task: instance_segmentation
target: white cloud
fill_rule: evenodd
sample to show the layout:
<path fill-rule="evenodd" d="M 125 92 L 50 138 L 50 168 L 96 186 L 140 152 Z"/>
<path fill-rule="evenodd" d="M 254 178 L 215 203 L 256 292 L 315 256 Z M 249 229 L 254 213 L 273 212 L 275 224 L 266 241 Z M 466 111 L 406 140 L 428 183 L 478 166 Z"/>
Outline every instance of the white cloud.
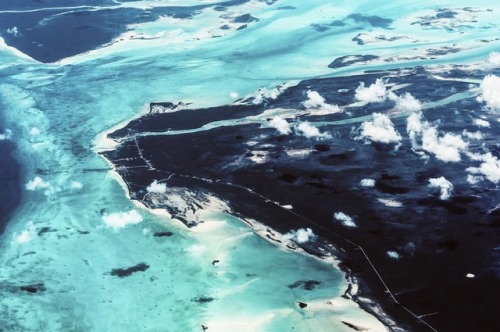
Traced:
<path fill-rule="evenodd" d="M 474 125 L 481 127 L 490 127 L 490 123 L 488 121 L 481 119 L 474 119 L 473 124 L 474 122 Z"/>
<path fill-rule="evenodd" d="M 260 164 L 266 163 L 269 159 L 269 152 L 265 150 L 253 150 L 255 151 L 250 151 L 251 155 L 248 157 L 247 158 L 251 160 L 251 161 L 255 163 Z"/>
<path fill-rule="evenodd" d="M 500 67 L 500 53 L 494 51 L 489 54 L 488 61 L 489 63 L 496 67 Z"/>
<path fill-rule="evenodd" d="M 479 140 L 483 139 L 483 136 L 481 132 L 479 131 L 474 132 L 470 132 L 464 129 L 463 133 L 462 131 L 462 136 L 463 136 L 467 138 L 475 140 Z"/>
<path fill-rule="evenodd" d="M 36 176 L 33 180 L 29 181 L 26 185 L 26 189 L 32 191 L 40 189 L 50 188 L 50 183 L 45 181 L 40 177 Z"/>
<path fill-rule="evenodd" d="M 236 99 L 240 96 L 239 95 L 238 93 L 233 91 L 233 92 L 230 93 L 229 96 L 234 99 Z"/>
<path fill-rule="evenodd" d="M 290 124 L 284 119 L 280 117 L 277 116 L 275 117 L 269 121 L 269 125 L 274 128 L 277 129 L 280 134 L 285 135 L 289 134 L 292 132 Z"/>
<path fill-rule="evenodd" d="M 422 109 L 422 105 L 419 100 L 418 100 L 409 93 L 408 92 L 401 96 L 397 96 L 393 93 L 389 93 L 389 98 L 394 101 L 395 101 L 396 105 L 395 106 L 396 108 L 402 111 L 413 112 L 419 111 Z"/>
<path fill-rule="evenodd" d="M 449 133 L 446 133 L 443 137 L 438 137 L 437 130 L 434 128 L 430 128 L 424 132 L 422 143 L 422 147 L 424 150 L 435 154 L 436 158 L 446 162 L 457 162 L 461 160 L 460 152 L 465 151 L 468 146 L 468 144 L 461 139 L 460 136 Z"/>
<path fill-rule="evenodd" d="M 166 192 L 167 188 L 166 184 L 164 183 L 158 183 L 157 179 L 156 181 L 155 179 L 146 189 L 148 192 L 153 193 L 158 193 L 163 194 Z"/>
<path fill-rule="evenodd" d="M 316 115 L 322 115 L 327 114 L 338 113 L 342 111 L 338 105 L 333 105 L 326 103 L 324 98 L 316 91 L 308 90 L 307 95 L 308 99 L 301 104 L 308 109 L 316 110 L 320 112 L 315 112 Z"/>
<path fill-rule="evenodd" d="M 400 256 L 398 252 L 394 251 L 387 251 L 387 256 L 392 259 L 399 260 L 400 258 Z"/>
<path fill-rule="evenodd" d="M 400 134 L 396 131 L 391 121 L 388 116 L 383 114 L 377 113 L 372 113 L 372 120 L 362 123 L 360 129 L 361 130 L 360 134 L 362 138 L 366 138 L 370 140 L 375 142 L 388 143 L 399 143 L 402 138 Z"/>
<path fill-rule="evenodd" d="M 277 99 L 282 92 L 279 87 L 278 87 L 271 89 L 263 88 L 259 89 L 255 94 L 252 101 L 253 104 L 260 104 L 264 102 L 266 100 L 270 99 L 272 100 Z"/>
<path fill-rule="evenodd" d="M 0 141 L 3 140 L 7 140 L 11 139 L 12 135 L 12 131 L 9 129 L 7 129 L 3 132 L 5 133 L 0 134 Z"/>
<path fill-rule="evenodd" d="M 109 227 L 116 229 L 120 229 L 125 227 L 131 224 L 137 224 L 143 221 L 142 216 L 135 210 L 131 210 L 126 212 L 120 212 L 112 213 L 108 215 L 104 215 L 102 218 L 105 224 Z"/>
<path fill-rule="evenodd" d="M 374 179 L 370 179 L 366 178 L 367 179 L 363 179 L 360 181 L 360 185 L 364 187 L 374 187 L 375 185 L 375 181 Z"/>
<path fill-rule="evenodd" d="M 35 227 L 31 221 L 28 225 L 27 229 L 23 231 L 18 235 L 16 234 L 18 233 L 14 233 L 14 241 L 20 244 L 29 242 L 34 238 L 37 236 Z"/>
<path fill-rule="evenodd" d="M 387 199 L 379 198 L 378 201 L 388 207 L 401 207 L 404 205 L 400 202 L 395 200 L 389 199 Z"/>
<path fill-rule="evenodd" d="M 484 180 L 484 177 L 482 176 L 473 176 L 475 175 L 468 174 L 467 177 L 467 182 L 473 185 L 478 183 Z"/>
<path fill-rule="evenodd" d="M 18 28 L 15 26 L 9 29 L 7 29 L 7 33 L 10 34 L 15 35 L 13 36 L 18 36 L 19 32 Z"/>
<path fill-rule="evenodd" d="M 334 213 L 334 218 L 338 221 L 340 221 L 342 225 L 349 227 L 357 227 L 356 223 L 354 222 L 353 218 L 342 212 L 338 212 Z"/>
<path fill-rule="evenodd" d="M 419 141 L 420 136 L 421 136 L 424 129 L 424 125 L 428 127 L 428 122 L 424 122 L 423 117 L 421 112 L 413 112 L 407 119 L 407 132 L 410 138 L 413 148 L 416 149 L 420 148 Z"/>
<path fill-rule="evenodd" d="M 328 133 L 321 133 L 318 128 L 315 127 L 308 122 L 306 121 L 299 123 L 296 127 L 296 131 L 297 131 L 299 135 L 305 136 L 307 138 L 314 138 L 319 140 L 326 139 L 330 139 L 333 137 Z"/>
<path fill-rule="evenodd" d="M 303 229 L 293 230 L 285 234 L 283 237 L 288 240 L 292 240 L 298 243 L 305 243 L 315 239 L 317 237 L 316 236 L 310 228 L 306 228 L 308 229 Z"/>
<path fill-rule="evenodd" d="M 292 149 L 290 150 L 285 150 L 286 155 L 293 158 L 302 158 L 307 156 L 314 152 L 316 150 L 310 149 Z"/>
<path fill-rule="evenodd" d="M 445 178 L 444 177 L 440 177 L 438 178 L 430 178 L 429 181 L 429 187 L 432 188 L 439 188 L 440 190 L 440 199 L 442 200 L 446 200 L 450 198 L 453 190 L 453 184 Z"/>
<path fill-rule="evenodd" d="M 468 144 L 462 140 L 461 136 L 450 133 L 446 133 L 442 136 L 439 135 L 436 127 L 424 120 L 421 112 L 415 112 L 410 115 L 407 120 L 407 129 L 412 145 L 415 150 L 422 150 L 434 154 L 435 157 L 445 162 L 457 162 L 461 160 L 461 153 L 466 151 L 468 147 Z"/>
<path fill-rule="evenodd" d="M 490 181 L 496 184 L 500 181 L 500 160 L 496 157 L 491 154 L 492 153 L 488 153 L 480 156 L 480 160 L 483 161 L 479 167 L 469 167 L 466 171 L 474 175 L 483 176 Z M 473 184 L 478 182 L 482 179 L 478 177 L 472 177 L 469 179 L 468 177 L 468 182 Z"/>
<path fill-rule="evenodd" d="M 493 111 L 500 111 L 500 77 L 491 74 L 486 76 L 480 84 L 481 94 L 477 99 L 480 102 L 484 102 L 489 109 Z"/>
<path fill-rule="evenodd" d="M 357 89 L 355 91 L 355 99 L 359 101 L 370 103 L 380 102 L 384 101 L 387 97 L 387 91 L 383 80 L 379 78 L 376 82 L 367 87 L 366 88 L 364 82 L 361 82 Z"/>

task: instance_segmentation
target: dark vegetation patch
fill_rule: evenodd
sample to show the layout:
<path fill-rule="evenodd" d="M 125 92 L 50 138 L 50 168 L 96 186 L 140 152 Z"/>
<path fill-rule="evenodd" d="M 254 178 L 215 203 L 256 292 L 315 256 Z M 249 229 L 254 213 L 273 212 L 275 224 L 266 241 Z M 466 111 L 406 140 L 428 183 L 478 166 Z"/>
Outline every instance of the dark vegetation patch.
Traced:
<path fill-rule="evenodd" d="M 138 272 L 142 272 L 146 271 L 150 267 L 148 264 L 144 263 L 140 263 L 136 265 L 126 268 L 116 268 L 111 270 L 110 275 L 115 276 L 121 278 L 130 276 L 135 273 Z"/>
<path fill-rule="evenodd" d="M 286 286 L 291 289 L 300 288 L 307 290 L 313 290 L 318 286 L 322 283 L 321 282 L 314 280 L 300 280 Z"/>
<path fill-rule="evenodd" d="M 159 232 L 155 232 L 154 234 L 154 237 L 170 237 L 174 235 L 174 233 L 169 231 L 163 231 Z"/>

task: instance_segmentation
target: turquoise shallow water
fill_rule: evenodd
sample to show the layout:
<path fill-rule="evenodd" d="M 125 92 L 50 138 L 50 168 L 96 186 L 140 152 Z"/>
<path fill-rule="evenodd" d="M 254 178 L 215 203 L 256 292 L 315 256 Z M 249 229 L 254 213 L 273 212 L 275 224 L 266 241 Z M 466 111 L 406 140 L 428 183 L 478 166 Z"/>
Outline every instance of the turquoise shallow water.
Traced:
<path fill-rule="evenodd" d="M 289 252 L 268 242 L 239 220 L 219 212 L 211 212 L 212 227 L 193 231 L 165 216 L 153 214 L 131 202 L 106 162 L 93 151 L 97 135 L 117 124 L 143 113 L 149 101 L 182 101 L 198 107 L 226 104 L 264 87 L 271 88 L 286 81 L 353 73 L 368 69 L 383 69 L 405 66 L 484 61 L 489 53 L 499 49 L 498 40 L 486 44 L 498 34 L 498 5 L 493 1 L 479 1 L 477 13 L 461 12 L 463 22 L 440 20 L 431 30 L 412 23 L 420 16 L 431 15 L 437 6 L 431 1 L 390 2 L 377 1 L 347 2 L 282 0 L 272 4 L 255 1 L 228 8 L 225 14 L 209 8 L 190 19 L 165 18 L 132 26 L 119 42 L 51 64 L 42 64 L 4 47 L 0 51 L 0 104 L 2 115 L 17 147 L 16 157 L 22 164 L 22 200 L 0 240 L 0 326 L 10 331 L 198 331 L 203 323 L 215 330 L 282 331 L 294 329 L 304 331 L 350 330 L 339 322 L 344 319 L 383 328 L 377 320 L 352 303 L 326 309 L 319 305 L 305 312 L 297 308 L 296 301 L 320 302 L 339 297 L 347 287 L 344 277 L 334 266 L 302 254 Z M 392 61 L 361 64 L 333 71 L 327 65 L 336 58 L 350 54 L 374 54 Z M 136 209 L 142 222 L 119 229 L 107 227 L 104 216 Z M 124 279 L 110 275 L 112 269 L 130 267 L 142 262 L 148 263 L 149 268 Z M 247 12 L 260 19 L 241 31 L 230 19 Z M 359 45 L 352 41 L 360 33 L 367 33 L 366 41 L 382 35 L 401 38 L 391 42 L 381 41 Z M 458 44 L 462 51 L 430 57 L 425 50 Z M 286 287 L 300 280 L 314 280 L 321 283 L 313 290 Z M 47 290 L 36 294 L 20 291 L 16 287 L 42 283 Z M 171 230 L 175 235 L 165 238 L 153 237 L 154 231 Z M 449 1 L 438 5 L 460 8 L 468 2 Z M 156 6 L 170 2 L 146 2 L 135 2 L 139 6 Z M 347 18 L 351 13 L 370 13 L 364 18 Z M 384 17 L 388 26 L 381 24 L 375 16 Z M 344 25 L 330 24 L 335 20 L 344 20 Z M 230 29 L 219 29 L 229 23 Z"/>

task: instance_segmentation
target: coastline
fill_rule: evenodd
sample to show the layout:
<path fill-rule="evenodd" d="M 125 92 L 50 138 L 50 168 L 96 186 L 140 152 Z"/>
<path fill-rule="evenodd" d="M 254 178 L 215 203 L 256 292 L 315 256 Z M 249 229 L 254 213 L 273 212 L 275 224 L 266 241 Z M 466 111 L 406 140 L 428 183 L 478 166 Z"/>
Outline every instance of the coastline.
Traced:
<path fill-rule="evenodd" d="M 336 255 L 329 251 L 325 256 L 317 255 L 306 250 L 292 241 L 285 239 L 283 234 L 256 220 L 247 218 L 239 213 L 230 211 L 219 206 L 219 212 L 223 212 L 237 219 L 243 224 L 249 226 L 253 233 L 282 250 L 293 252 L 318 260 L 342 272 L 344 276 L 345 290 L 341 297 L 320 299 L 307 303 L 307 307 L 301 310 L 316 311 L 332 311 L 332 318 L 339 309 L 358 307 L 373 317 L 380 325 L 375 324 L 366 320 L 346 319 L 341 322 L 354 329 L 368 330 L 377 332 L 388 331 L 404 331 L 386 311 L 371 298 L 361 286 L 359 277 L 354 274 Z M 130 189 L 112 162 L 101 153 L 112 149 L 120 143 L 107 137 L 109 133 L 122 128 L 135 119 L 146 113 L 142 111 L 140 115 L 124 121 L 97 135 L 92 150 L 105 160 L 110 167 L 108 174 L 119 183 L 128 199 L 137 207 L 146 210 L 150 213 L 160 216 L 172 226 L 189 228 L 189 231 L 195 234 L 208 233 L 218 230 L 218 226 L 213 221 L 205 220 L 193 227 L 188 227 L 183 221 L 176 218 L 164 209 L 151 207 L 142 200 L 131 198 Z M 289 210 L 284 205 L 283 210 Z M 236 326 L 233 322 L 230 326 Z"/>
<path fill-rule="evenodd" d="M 337 133 L 335 140 L 319 142 L 305 139 L 298 134 L 281 135 L 272 128 L 255 123 L 240 125 L 247 115 L 232 104 L 197 110 L 207 112 L 193 124 L 189 120 L 197 109 L 187 109 L 172 113 L 156 114 L 127 125 L 119 132 L 110 136 L 120 143 L 113 152 L 99 151 L 114 165 L 113 170 L 126 180 L 122 181 L 131 200 L 144 200 L 146 189 L 154 180 L 166 181 L 174 190 L 210 193 L 231 205 L 231 211 L 242 219 L 257 220 L 271 229 L 271 233 L 264 232 L 260 237 L 279 243 L 273 234 L 285 234 L 293 230 L 310 227 L 323 239 L 337 246 L 320 250 L 312 245 L 302 247 L 307 253 L 320 258 L 329 250 L 342 262 L 338 264 L 344 273 L 356 277 L 358 291 L 352 298 L 367 311 L 383 320 L 382 308 L 387 314 L 386 326 L 391 326 L 393 317 L 400 324 L 392 329 L 427 330 L 431 331 L 476 322 L 458 322 L 451 318 L 475 311 L 483 303 L 488 310 L 492 310 L 493 296 L 484 291 L 496 281 L 485 268 L 462 258 L 469 255 L 477 260 L 481 253 L 488 254 L 493 242 L 474 243 L 470 235 L 483 236 L 479 231 L 495 218 L 484 211 L 488 197 L 481 201 L 475 187 L 463 186 L 463 170 L 456 166 L 444 167 L 436 158 L 423 165 L 421 155 L 416 154 L 408 137 L 402 137 L 402 148 L 395 149 L 377 144 L 354 144 L 348 128 L 354 116 L 360 122 L 370 121 L 370 116 L 361 113 L 391 109 L 390 103 L 359 106 L 351 104 L 354 92 L 360 81 L 382 79 L 388 74 L 397 86 L 411 86 L 416 99 L 436 101 L 424 104 L 425 117 L 432 121 L 454 115 L 452 110 L 478 107 L 478 101 L 469 96 L 471 87 L 462 80 L 453 79 L 446 84 L 451 90 L 434 90 L 445 83 L 428 75 L 425 67 L 399 72 L 370 72 L 363 76 L 351 76 L 304 81 L 289 89 L 284 97 L 265 101 L 263 105 L 253 105 L 252 113 L 273 108 L 285 109 L 296 108 L 300 110 L 306 93 L 312 88 L 325 95 L 334 91 L 332 98 L 342 98 L 350 109 L 349 113 L 310 119 L 319 127 Z M 438 173 L 462 185 L 462 191 L 445 203 L 429 190 L 426 182 Z M 346 212 L 359 222 L 355 227 L 347 227 L 331 216 L 336 211 Z M 454 77 L 483 77 L 483 73 L 455 67 Z M 406 121 L 402 117 L 392 116 L 395 131 L 406 132 Z M 200 131 L 189 129 L 222 120 L 228 125 Z M 198 224 L 174 211 L 170 216 L 180 220 L 189 227 Z M 450 133 L 462 131 L 464 125 L 451 122 L 445 130 Z M 373 189 L 362 188 L 358 181 L 370 178 L 375 184 Z M 286 152 L 303 151 L 306 147 L 310 153 L 295 158 Z M 492 324 L 485 314 L 474 318 L 481 324 Z M 466 301 L 471 298 L 477 299 L 477 307 L 470 307 Z M 471 271 L 485 279 L 466 279 Z M 381 203 L 390 199 L 398 203 L 397 207 Z M 484 224 L 470 222 L 484 216 Z M 286 123 L 292 128 L 302 119 Z M 161 135 L 175 128 L 174 135 Z M 455 297 L 459 299 L 450 306 L 449 299 Z M 456 223 L 464 225 L 457 234 Z M 155 131 L 158 135 L 140 135 Z M 166 205 L 168 212 L 174 209 Z M 157 201 L 151 207 L 162 203 Z"/>

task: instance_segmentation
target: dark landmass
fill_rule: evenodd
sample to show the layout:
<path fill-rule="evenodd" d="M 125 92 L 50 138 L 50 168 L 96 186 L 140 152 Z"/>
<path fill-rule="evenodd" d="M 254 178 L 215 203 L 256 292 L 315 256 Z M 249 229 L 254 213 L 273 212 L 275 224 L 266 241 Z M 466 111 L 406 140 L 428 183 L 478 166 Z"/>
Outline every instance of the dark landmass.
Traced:
<path fill-rule="evenodd" d="M 46 291 L 46 287 L 44 283 L 40 282 L 41 283 L 36 283 L 23 285 L 1 284 L 0 285 L 0 292 L 2 291 L 6 291 L 14 293 L 22 293 L 35 294 L 42 293 Z"/>
<path fill-rule="evenodd" d="M 54 232 L 58 231 L 57 230 L 49 227 L 42 227 L 37 231 L 37 235 L 40 236 L 42 236 L 47 233 Z"/>
<path fill-rule="evenodd" d="M 314 280 L 301 280 L 289 285 L 286 286 L 291 289 L 300 288 L 307 290 L 313 290 L 318 286 L 322 283 L 321 282 Z"/>
<path fill-rule="evenodd" d="M 238 16 L 233 19 L 233 22 L 236 23 L 250 23 L 254 22 L 259 21 L 258 19 L 249 14 L 245 14 Z"/>
<path fill-rule="evenodd" d="M 137 272 L 142 272 L 146 271 L 150 267 L 148 264 L 144 263 L 140 263 L 136 265 L 126 268 L 120 268 L 112 269 L 110 273 L 110 275 L 119 277 L 120 278 L 127 277 Z"/>
<path fill-rule="evenodd" d="M 297 302 L 297 303 L 299 307 L 299 308 L 303 309 L 307 307 L 308 305 L 306 303 L 302 302 Z"/>
<path fill-rule="evenodd" d="M 356 331 L 365 331 L 366 329 L 359 327 L 351 323 L 344 321 L 342 321 L 343 324 L 351 328 Z"/>
<path fill-rule="evenodd" d="M 40 283 L 36 284 L 28 285 L 24 286 L 20 286 L 19 289 L 22 291 L 33 294 L 36 293 L 44 292 L 46 289 L 45 285 L 43 283 Z"/>
<path fill-rule="evenodd" d="M 201 296 L 193 299 L 191 300 L 194 302 L 196 302 L 201 304 L 208 303 L 215 301 L 216 299 L 212 297 Z"/>
<path fill-rule="evenodd" d="M 384 35 L 378 35 L 374 37 L 377 41 L 385 41 L 390 42 L 402 39 L 409 38 L 404 36 L 399 36 L 387 37 Z M 364 45 L 366 44 L 363 40 L 362 36 L 366 34 L 367 33 L 359 33 L 357 36 L 352 39 L 352 41 L 354 41 L 359 45 Z"/>
<path fill-rule="evenodd" d="M 418 18 L 412 25 L 419 25 L 424 29 L 442 29 L 452 32 L 450 31 L 469 29 L 475 28 L 478 23 L 476 13 L 484 11 L 490 11 L 493 9 L 488 9 L 468 7 L 464 7 L 462 8 L 440 8 L 435 11 L 435 15 L 429 15 Z M 467 13 L 469 15 L 463 15 L 463 13 Z"/>
<path fill-rule="evenodd" d="M 375 60 L 381 57 L 373 55 L 372 55 L 347 55 L 335 59 L 328 67 L 333 69 L 345 67 L 350 66 L 354 64 L 362 63 L 374 60 Z"/>
<path fill-rule="evenodd" d="M 169 231 L 163 231 L 161 232 L 156 232 L 154 233 L 154 237 L 170 237 L 174 235 L 175 234 Z"/>
<path fill-rule="evenodd" d="M 15 149 L 15 144 L 9 140 L 0 140 L 0 203 L 0 234 L 3 234 L 13 211 L 17 208 L 20 202 L 21 193 L 20 182 L 20 166 L 13 156 Z"/>
<path fill-rule="evenodd" d="M 215 121 L 238 119 L 274 108 L 301 109 L 308 90 L 317 91 L 329 103 L 345 106 L 354 102 L 354 91 L 362 81 L 367 86 L 381 77 L 393 84 L 411 84 L 395 92 L 399 95 L 409 92 L 424 103 L 437 101 L 470 89 L 467 82 L 436 80 L 424 67 L 386 72 L 376 71 L 357 76 L 308 80 L 287 89 L 276 100 L 267 100 L 258 106 L 244 100 L 241 105 L 229 105 L 198 110 L 189 109 L 163 113 L 151 113 L 110 134 L 119 144 L 114 150 L 103 153 L 127 184 L 130 196 L 153 208 L 163 208 L 190 227 L 200 222 L 186 217 L 207 202 L 206 195 L 214 195 L 226 201 L 234 214 L 246 219 L 253 219 L 271 227 L 267 234 L 270 241 L 278 241 L 272 229 L 283 234 L 301 228 L 312 228 L 317 240 L 288 246 L 292 251 L 296 245 L 319 258 L 333 254 L 341 260 L 340 268 L 359 279 L 360 289 L 354 300 L 364 297 L 373 299 L 402 327 L 415 331 L 431 330 L 424 322 L 441 331 L 500 330 L 499 321 L 495 316 L 499 294 L 499 210 L 492 210 L 498 203 L 498 191 L 495 184 L 485 181 L 473 187 L 467 182 L 465 169 L 472 164 L 465 159 L 458 163 L 444 163 L 431 156 L 426 162 L 412 150 L 406 131 L 406 119 L 393 114 L 394 127 L 404 136 L 400 148 L 379 144 L 366 144 L 353 140 L 353 128 L 373 112 L 387 113 L 395 104 L 391 102 L 346 108 L 344 113 L 302 117 L 302 121 L 330 121 L 320 129 L 331 133 L 333 138 L 319 141 L 294 134 L 281 136 L 275 129 L 261 127 L 259 123 L 250 123 L 166 136 L 164 131 L 194 129 Z M 481 110 L 481 105 L 472 96 L 423 111 L 426 121 L 439 123 L 440 130 L 460 133 L 465 129 L 474 132 L 473 118 L 479 114 L 467 115 L 464 110 Z M 496 145 L 500 125 L 491 114 L 483 113 L 491 118 L 491 127 L 483 130 L 484 140 L 478 144 L 471 140 L 469 151 L 476 152 L 488 150 L 498 157 L 500 150 Z M 452 198 L 444 202 L 428 185 L 429 178 L 445 176 L 455 187 Z M 479 71 L 464 71 L 457 66 L 439 76 L 466 78 L 483 78 L 486 73 Z M 155 180 L 163 180 L 169 190 L 164 194 L 146 194 L 146 187 Z M 352 216 L 358 227 L 345 227 L 332 216 L 337 211 Z M 184 211 L 169 203 L 169 194 L 182 195 L 189 206 Z M 311 149 L 311 153 L 299 158 L 290 156 L 287 151 Z M 376 181 L 375 188 L 363 188 L 358 183 L 367 177 Z M 402 203 L 401 207 L 388 207 L 378 199 L 392 199 Z M 313 282 L 298 281 L 296 287 L 318 286 Z M 368 303 L 357 301 L 367 310 L 375 313 Z M 251 161 L 254 156 L 262 156 L 262 164 Z M 399 252 L 399 258 L 389 257 L 391 251 Z M 476 278 L 466 278 L 467 273 L 473 273 Z M 292 205 L 291 211 L 281 205 Z M 159 134 L 140 135 L 144 132 Z"/>
<path fill-rule="evenodd" d="M 52 10 L 30 11 L 31 9 L 46 8 L 47 4 L 43 2 L 22 0 L 14 2 L 4 1 L 0 2 L 0 10 L 8 9 L 13 11 L 0 13 L 0 34 L 7 44 L 41 62 L 54 62 L 64 58 L 92 50 L 111 42 L 129 29 L 128 25 L 154 21 L 163 16 L 168 16 L 180 19 L 190 19 L 197 15 L 204 9 L 214 7 L 221 9 L 245 3 L 250 0 L 230 0 L 216 4 L 204 4 L 192 6 L 174 6 L 154 7 L 147 10 L 136 8 L 112 8 L 114 1 L 104 0 L 81 1 L 69 0 L 58 5 L 54 5 Z M 258 20 L 248 15 L 242 15 L 235 20 L 239 21 L 252 22 Z M 64 7 L 75 7 L 73 10 Z M 96 11 L 95 6 L 101 9 Z M 83 5 L 86 7 L 76 8 Z"/>

